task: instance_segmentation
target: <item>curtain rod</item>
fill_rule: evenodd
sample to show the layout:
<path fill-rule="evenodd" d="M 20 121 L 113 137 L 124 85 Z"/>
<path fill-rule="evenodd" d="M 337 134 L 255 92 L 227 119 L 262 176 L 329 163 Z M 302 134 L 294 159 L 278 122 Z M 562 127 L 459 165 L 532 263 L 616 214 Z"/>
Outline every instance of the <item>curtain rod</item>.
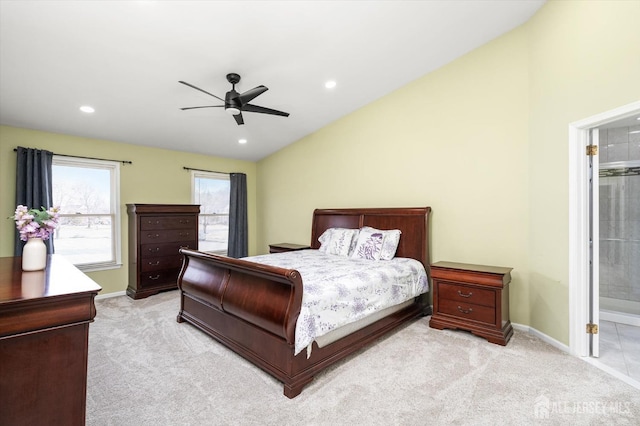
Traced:
<path fill-rule="evenodd" d="M 230 173 L 226 172 L 215 171 L 209 170 L 200 169 L 192 168 L 184 166 L 183 169 L 189 171 L 200 171 L 205 172 L 218 173 L 223 174 L 230 175 Z"/>
<path fill-rule="evenodd" d="M 85 159 L 97 160 L 106 161 L 112 161 L 119 162 L 123 164 L 132 164 L 132 161 L 124 160 L 117 160 L 107 159 L 92 157 L 78 156 L 63 154 L 55 154 L 54 152 L 54 155 L 66 156 L 67 157 Z M 14 148 L 13 152 L 17 152 L 17 148 Z"/>

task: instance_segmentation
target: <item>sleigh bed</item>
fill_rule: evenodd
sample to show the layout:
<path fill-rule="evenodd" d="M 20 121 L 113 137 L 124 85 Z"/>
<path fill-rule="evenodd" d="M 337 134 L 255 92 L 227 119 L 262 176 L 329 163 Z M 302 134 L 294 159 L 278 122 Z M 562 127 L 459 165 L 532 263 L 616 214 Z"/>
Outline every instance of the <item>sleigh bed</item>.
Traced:
<path fill-rule="evenodd" d="M 420 294 L 400 304 L 385 309 L 332 331 L 309 344 L 307 348 L 294 354 L 296 346 L 296 325 L 303 306 L 303 278 L 296 268 L 279 267 L 253 261 L 254 258 L 236 259 L 185 249 L 179 250 L 184 256 L 183 266 L 178 279 L 181 303 L 178 322 L 188 322 L 283 382 L 285 395 L 290 398 L 296 397 L 317 373 L 399 326 L 420 316 L 431 314 L 427 296 L 429 275 L 429 207 L 409 208 L 319 209 L 313 212 L 311 247 L 306 256 L 320 255 L 321 244 L 318 239 L 331 228 L 359 230 L 365 226 L 379 230 L 397 230 L 401 232 L 394 259 L 416 263 L 412 258 L 420 262 L 426 272 L 426 285 Z M 369 260 L 371 268 L 386 261 Z M 333 267 L 327 261 L 328 270 Z M 281 256 L 288 253 L 268 255 Z"/>

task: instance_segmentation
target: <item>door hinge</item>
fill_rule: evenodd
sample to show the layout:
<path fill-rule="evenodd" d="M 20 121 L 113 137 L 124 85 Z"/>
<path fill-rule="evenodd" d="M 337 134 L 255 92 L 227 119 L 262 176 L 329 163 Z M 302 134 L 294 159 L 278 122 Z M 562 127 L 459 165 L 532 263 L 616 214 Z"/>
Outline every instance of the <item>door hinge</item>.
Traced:
<path fill-rule="evenodd" d="M 597 155 L 598 151 L 598 146 L 596 145 L 587 145 L 586 148 L 586 155 L 591 156 Z"/>
<path fill-rule="evenodd" d="M 586 325 L 586 330 L 587 334 L 598 334 L 598 325 L 596 324 L 589 323 L 587 324 Z"/>

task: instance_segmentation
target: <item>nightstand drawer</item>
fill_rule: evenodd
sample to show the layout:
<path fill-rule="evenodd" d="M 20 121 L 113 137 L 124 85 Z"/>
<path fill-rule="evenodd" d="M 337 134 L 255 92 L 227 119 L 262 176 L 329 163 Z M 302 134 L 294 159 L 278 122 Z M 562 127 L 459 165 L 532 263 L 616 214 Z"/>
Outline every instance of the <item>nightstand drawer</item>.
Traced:
<path fill-rule="evenodd" d="M 467 320 L 471 320 L 491 324 L 495 323 L 496 319 L 495 318 L 496 312 L 494 308 L 490 307 L 466 303 L 463 303 L 452 300 L 444 299 L 439 300 L 438 313 L 450 315 Z"/>
<path fill-rule="evenodd" d="M 461 303 L 481 305 L 494 308 L 496 305 L 496 291 L 483 289 L 456 284 L 442 283 L 438 283 L 438 292 L 440 298 L 447 299 Z"/>

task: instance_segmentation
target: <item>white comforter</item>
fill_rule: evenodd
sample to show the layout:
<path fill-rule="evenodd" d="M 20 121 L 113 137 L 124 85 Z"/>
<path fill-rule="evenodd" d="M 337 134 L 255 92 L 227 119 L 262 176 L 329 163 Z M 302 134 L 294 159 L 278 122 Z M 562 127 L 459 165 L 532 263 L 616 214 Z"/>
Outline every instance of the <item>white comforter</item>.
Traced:
<path fill-rule="evenodd" d="M 418 260 L 406 258 L 397 258 L 387 261 L 376 261 L 350 258 L 322 253 L 317 250 L 303 250 L 244 258 L 253 262 L 297 270 L 301 275 L 304 287 L 301 312 L 296 325 L 295 342 L 295 351 L 296 355 L 319 337 L 339 327 L 359 320 L 370 314 L 406 301 L 430 290 L 425 269 Z"/>

